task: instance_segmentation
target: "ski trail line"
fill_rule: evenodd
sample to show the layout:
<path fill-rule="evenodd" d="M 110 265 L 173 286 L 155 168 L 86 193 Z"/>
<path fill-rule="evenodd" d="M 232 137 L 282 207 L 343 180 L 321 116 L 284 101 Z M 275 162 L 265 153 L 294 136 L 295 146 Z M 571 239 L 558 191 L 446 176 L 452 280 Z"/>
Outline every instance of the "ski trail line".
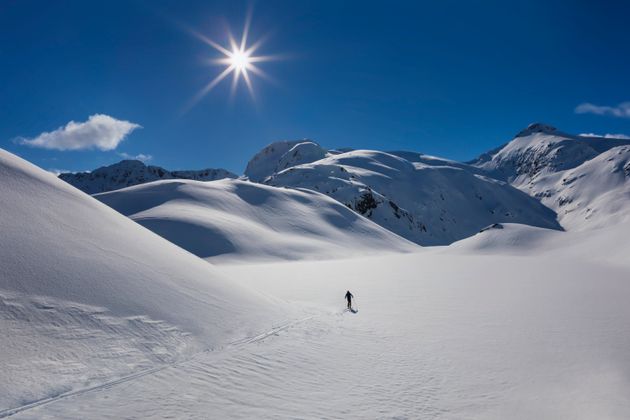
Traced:
<path fill-rule="evenodd" d="M 168 368 L 177 367 L 193 361 L 201 355 L 208 353 L 227 350 L 231 348 L 244 346 L 253 343 L 258 342 L 298 324 L 303 323 L 320 315 L 312 315 L 307 317 L 284 323 L 258 335 L 247 337 L 233 341 L 224 346 L 220 346 L 216 348 L 206 349 L 196 353 L 187 358 L 174 362 L 142 370 L 117 379 L 105 382 L 101 384 L 65 392 L 57 395 L 43 398 L 21 406 L 0 411 L 0 418 L 8 417 L 27 410 L 49 404 L 64 399 L 85 394 L 94 391 L 108 389 L 118 385 L 132 381 L 139 378 L 159 372 Z"/>

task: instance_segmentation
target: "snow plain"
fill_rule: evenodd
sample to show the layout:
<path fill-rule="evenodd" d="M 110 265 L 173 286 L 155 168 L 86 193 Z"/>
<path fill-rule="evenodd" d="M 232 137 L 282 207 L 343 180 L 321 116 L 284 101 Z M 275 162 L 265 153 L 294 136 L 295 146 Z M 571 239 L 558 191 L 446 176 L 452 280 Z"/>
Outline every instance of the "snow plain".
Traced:
<path fill-rule="evenodd" d="M 625 419 L 630 415 L 630 335 L 628 270 L 554 251 L 526 257 L 468 254 L 441 248 L 412 254 L 330 261 L 221 266 L 221 272 L 240 284 L 263 291 L 302 308 L 294 323 L 263 337 L 214 352 L 126 383 L 73 396 L 19 414 L 15 418 L 136 418 L 159 417 L 182 418 L 369 418 L 408 419 L 423 418 L 458 419 Z M 357 315 L 342 311 L 345 288 L 354 292 L 360 309 Z"/>
<path fill-rule="evenodd" d="M 227 259 L 213 265 L 172 244 L 101 203 L 14 156 L 0 150 L 0 196 L 2 200 L 0 223 L 0 362 L 0 417 L 27 418 L 240 418 L 533 419 L 625 419 L 630 417 L 630 300 L 629 224 L 624 221 L 597 229 L 564 232 L 506 223 L 445 247 L 425 248 L 410 252 L 317 261 L 242 263 Z M 190 191 L 200 194 L 194 182 L 172 181 L 135 187 L 144 192 L 165 184 L 188 194 L 186 205 L 200 200 L 190 198 Z M 346 288 L 356 294 L 358 314 L 343 311 Z M 239 196 L 225 186 L 239 186 L 242 181 L 220 181 L 224 197 Z M 273 239 L 270 232 L 258 231 L 260 240 Z M 286 244 L 268 241 L 280 253 Z M 159 205 L 129 213 L 160 209 Z"/>

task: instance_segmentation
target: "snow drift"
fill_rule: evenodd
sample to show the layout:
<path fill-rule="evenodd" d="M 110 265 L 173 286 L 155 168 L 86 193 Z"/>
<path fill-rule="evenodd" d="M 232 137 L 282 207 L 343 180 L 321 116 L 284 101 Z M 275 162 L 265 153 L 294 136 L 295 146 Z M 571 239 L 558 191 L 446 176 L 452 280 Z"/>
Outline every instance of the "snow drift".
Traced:
<path fill-rule="evenodd" d="M 336 201 L 324 195 L 313 191 L 278 188 L 240 180 L 224 180 L 212 182 L 174 180 L 155 182 L 96 195 L 94 197 L 163 237 L 200 257 L 215 260 L 311 259 L 338 258 L 361 254 L 416 250 L 417 246 L 362 217 Z"/>
<path fill-rule="evenodd" d="M 117 377 L 161 363 L 168 363 L 200 350 L 224 344 L 232 339 L 265 329 L 282 316 L 283 305 L 236 285 L 219 275 L 211 265 L 147 230 L 113 210 L 48 173 L 5 151 L 0 149 L 0 300 L 0 357 L 2 361 L 2 379 L 0 383 L 0 410 L 96 383 L 105 378 Z"/>

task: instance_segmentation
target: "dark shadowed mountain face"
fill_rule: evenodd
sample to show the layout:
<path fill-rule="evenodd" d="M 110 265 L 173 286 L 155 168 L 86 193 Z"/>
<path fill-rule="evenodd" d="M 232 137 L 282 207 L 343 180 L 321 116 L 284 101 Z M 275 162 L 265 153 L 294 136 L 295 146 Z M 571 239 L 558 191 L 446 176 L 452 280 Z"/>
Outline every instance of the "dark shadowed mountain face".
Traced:
<path fill-rule="evenodd" d="M 94 194 L 118 189 L 163 179 L 187 179 L 203 181 L 209 181 L 227 178 L 236 178 L 237 175 L 223 169 L 213 169 L 170 171 L 157 166 L 149 166 L 138 160 L 124 160 L 111 166 L 102 167 L 90 172 L 72 173 L 62 173 L 58 177 L 79 189 L 89 194 Z"/>

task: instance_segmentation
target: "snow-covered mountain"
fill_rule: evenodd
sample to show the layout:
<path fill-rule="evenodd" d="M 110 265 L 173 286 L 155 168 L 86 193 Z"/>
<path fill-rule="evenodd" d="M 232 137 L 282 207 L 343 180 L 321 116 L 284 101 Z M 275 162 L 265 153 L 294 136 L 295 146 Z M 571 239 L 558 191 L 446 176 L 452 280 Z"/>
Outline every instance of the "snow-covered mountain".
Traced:
<path fill-rule="evenodd" d="M 288 314 L 281 303 L 236 285 L 221 275 L 211 265 L 147 230 L 105 205 L 56 178 L 51 174 L 5 151 L 0 149 L 0 327 L 3 336 L 0 342 L 0 410 L 17 406 L 147 369 L 159 364 L 171 363 L 193 353 L 265 330 Z"/>
<path fill-rule="evenodd" d="M 539 200 L 558 214 L 558 219 L 565 229 L 576 230 L 601 227 L 630 219 L 630 139 L 574 135 L 566 134 L 548 125 L 536 123 L 523 130 L 511 141 L 504 146 L 483 155 L 471 163 L 491 176 L 508 182 Z"/>
<path fill-rule="evenodd" d="M 421 245 L 445 245 L 473 235 L 486 226 L 496 223 L 520 223 L 542 228 L 579 230 L 603 226 L 630 218 L 629 159 L 630 139 L 565 134 L 547 124 L 535 123 L 520 132 L 511 141 L 467 164 L 414 152 L 396 151 L 387 152 L 366 150 L 327 150 L 312 140 L 284 141 L 273 143 L 264 148 L 248 162 L 244 175 L 250 181 L 277 187 L 315 191 L 327 195 L 356 212 L 400 236 Z M 119 164 L 82 174 L 61 174 L 61 178 L 89 193 L 113 190 L 150 181 L 175 178 L 206 180 L 237 176 L 222 170 L 190 171 L 168 171 L 136 161 L 124 161 Z M 216 255 L 218 248 L 205 256 Z"/>
<path fill-rule="evenodd" d="M 262 182 L 268 177 L 287 168 L 301 164 L 313 162 L 324 158 L 331 154 L 318 144 L 309 140 L 303 140 L 299 141 L 283 141 L 275 142 L 265 147 L 252 158 L 248 163 L 244 173 L 247 178 L 256 182 Z"/>
<path fill-rule="evenodd" d="M 92 194 L 120 189 L 126 187 L 164 179 L 189 179 L 203 181 L 209 181 L 227 178 L 236 178 L 236 175 L 224 169 L 211 169 L 170 171 L 160 167 L 147 165 L 137 160 L 124 160 L 115 164 L 98 168 L 90 172 L 70 173 L 62 173 L 58 177 L 86 193 Z"/>
<path fill-rule="evenodd" d="M 422 245 L 443 245 L 474 234 L 487 225 L 498 222 L 524 223 L 546 228 L 559 229 L 555 214 L 537 201 L 506 183 L 483 175 L 480 169 L 465 164 L 412 152 L 384 152 L 367 150 L 337 151 L 326 151 L 313 142 L 282 142 L 269 145 L 249 162 L 246 176 L 269 185 L 313 190 L 327 195 L 398 235 Z"/>
<path fill-rule="evenodd" d="M 618 217 L 628 208 L 626 198 L 628 147 L 619 143 L 569 167 L 542 165 L 533 178 L 536 185 L 548 184 L 605 210 L 617 209 L 608 226 L 594 230 L 554 230 L 500 222 L 449 247 L 425 248 L 415 253 L 375 255 L 346 259 L 239 264 L 239 258 L 217 268 L 172 244 L 68 184 L 4 151 L 0 156 L 0 418 L 207 418 L 267 418 L 340 417 L 375 418 L 516 418 L 625 419 L 630 417 L 628 372 L 630 365 L 630 329 L 628 237 L 630 222 Z M 287 167 L 264 176 L 267 183 L 284 177 L 297 188 L 281 188 L 239 180 L 209 182 L 162 180 L 96 196 L 146 225 L 154 222 L 166 229 L 161 234 L 188 247 L 208 235 L 217 243 L 234 245 L 234 255 L 274 248 L 315 254 L 330 246 L 343 256 L 369 249 L 371 238 L 394 251 L 401 240 L 314 188 L 336 188 L 349 194 L 361 187 L 372 196 L 351 210 L 376 215 L 397 196 L 429 203 L 426 215 L 434 211 L 432 198 L 460 203 L 462 217 L 482 221 L 473 200 L 505 202 L 531 210 L 532 197 L 502 181 L 488 177 L 492 170 L 409 152 L 326 151 L 324 157 L 308 162 L 302 153 L 285 156 L 297 143 L 280 155 Z M 354 292 L 356 313 L 345 311 L 344 292 Z M 591 226 L 594 219 L 575 220 L 576 226 Z M 464 189 L 483 192 L 481 199 Z M 498 149 L 484 159 L 490 162 Z"/>
<path fill-rule="evenodd" d="M 389 252 L 402 252 L 416 250 L 417 246 L 379 226 L 325 195 L 313 191 L 278 188 L 246 181 L 226 179 L 210 183 L 186 180 L 160 181 L 96 195 L 94 197 L 163 237 L 200 257 L 214 260 L 220 259 L 245 260 L 341 258 L 361 254 Z"/>

